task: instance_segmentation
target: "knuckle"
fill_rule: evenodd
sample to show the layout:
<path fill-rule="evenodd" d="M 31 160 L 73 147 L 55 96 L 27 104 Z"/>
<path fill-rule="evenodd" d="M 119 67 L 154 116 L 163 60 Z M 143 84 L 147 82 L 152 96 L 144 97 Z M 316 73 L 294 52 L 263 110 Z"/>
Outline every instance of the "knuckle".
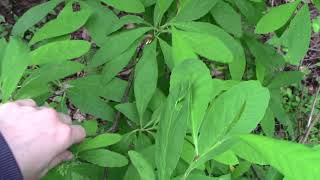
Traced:
<path fill-rule="evenodd" d="M 9 102 L 0 106 L 4 109 L 16 109 L 20 106 L 16 103 L 14 102 Z"/>
<path fill-rule="evenodd" d="M 58 131 L 57 130 L 56 138 L 57 142 L 61 144 L 68 144 L 71 138 L 72 132 L 71 127 L 67 125 L 63 124 L 61 124 Z"/>
<path fill-rule="evenodd" d="M 58 111 L 53 110 L 55 109 L 50 108 L 47 108 L 43 109 L 40 111 L 42 114 L 43 115 L 47 118 L 46 119 L 53 121 L 57 121 L 59 120 L 59 116 L 57 112 Z"/>

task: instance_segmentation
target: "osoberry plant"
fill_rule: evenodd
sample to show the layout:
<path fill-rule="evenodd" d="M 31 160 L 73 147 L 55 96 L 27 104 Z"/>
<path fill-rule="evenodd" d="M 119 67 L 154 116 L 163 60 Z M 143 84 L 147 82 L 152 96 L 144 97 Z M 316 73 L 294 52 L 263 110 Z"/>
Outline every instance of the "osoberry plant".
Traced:
<path fill-rule="evenodd" d="M 316 144 L 304 145 L 309 134 L 300 135 L 297 131 L 299 123 L 288 114 L 283 104 L 283 89 L 297 86 L 304 78 L 304 73 L 299 70 L 310 45 L 312 33 L 311 7 L 319 7 L 319 1 L 310 2 L 299 0 L 291 1 L 272 7 L 264 0 L 49 0 L 30 9 L 18 19 L 7 38 L 0 39 L 1 78 L 1 102 L 29 98 L 35 99 L 39 105 L 45 104 L 65 113 L 73 114 L 74 123 L 82 124 L 88 133 L 85 141 L 71 148 L 75 156 L 74 160 L 62 164 L 49 172 L 43 180 L 103 180 L 196 180 L 263 179 L 310 180 L 317 179 L 320 171 L 320 146 Z M 302 126 L 312 129 L 319 117 L 314 118 L 314 109 L 310 109 L 310 118 L 302 122 Z M 278 134 L 280 128 L 284 133 Z"/>

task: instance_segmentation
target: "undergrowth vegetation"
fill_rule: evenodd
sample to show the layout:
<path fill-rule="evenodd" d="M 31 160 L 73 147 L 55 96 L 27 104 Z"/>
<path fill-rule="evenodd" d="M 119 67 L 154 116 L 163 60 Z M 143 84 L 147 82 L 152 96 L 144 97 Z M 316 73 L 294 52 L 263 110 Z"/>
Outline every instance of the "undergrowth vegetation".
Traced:
<path fill-rule="evenodd" d="M 305 81 L 311 72 L 305 69 L 303 60 L 309 49 L 313 34 L 319 31 L 318 18 L 311 18 L 311 8 L 320 6 L 319 0 L 311 2 L 296 0 L 272 7 L 264 0 L 50 0 L 32 8 L 22 15 L 7 33 L 4 26 L 0 31 L 3 37 L 0 42 L 1 76 L 1 102 L 29 98 L 35 99 L 39 105 L 45 105 L 72 116 L 75 123 L 83 125 L 88 133 L 84 142 L 71 148 L 76 158 L 50 171 L 45 180 L 69 179 L 76 180 L 164 180 L 257 179 L 316 180 L 320 171 L 320 148 L 317 122 L 320 117 L 317 78 L 311 92 Z"/>

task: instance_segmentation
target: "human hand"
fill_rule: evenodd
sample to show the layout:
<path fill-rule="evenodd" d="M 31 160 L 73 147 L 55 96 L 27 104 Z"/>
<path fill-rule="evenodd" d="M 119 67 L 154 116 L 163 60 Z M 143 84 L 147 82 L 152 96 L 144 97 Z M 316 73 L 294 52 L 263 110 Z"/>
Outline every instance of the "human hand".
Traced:
<path fill-rule="evenodd" d="M 71 120 L 68 116 L 58 113 L 53 109 L 42 107 L 37 107 L 36 103 L 32 100 L 19 100 L 21 101 L 11 102 L 0 105 L 0 131 L 5 138 L 15 157 L 25 180 L 34 180 L 39 179 L 49 171 L 49 170 L 63 161 L 73 159 L 72 153 L 66 150 L 73 144 L 82 141 L 85 137 L 85 131 L 81 126 L 75 125 L 71 125 Z"/>

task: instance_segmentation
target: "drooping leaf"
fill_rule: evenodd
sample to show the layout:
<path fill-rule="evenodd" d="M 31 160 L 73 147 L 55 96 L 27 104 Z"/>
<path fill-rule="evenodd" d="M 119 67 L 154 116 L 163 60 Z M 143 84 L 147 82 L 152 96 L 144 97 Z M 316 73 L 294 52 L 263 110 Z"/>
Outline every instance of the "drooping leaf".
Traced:
<path fill-rule="evenodd" d="M 128 153 L 132 163 L 135 167 L 139 173 L 141 180 L 154 180 L 156 179 L 155 176 L 152 166 L 148 163 L 140 153 L 133 151 L 129 151 Z"/>
<path fill-rule="evenodd" d="M 68 40 L 64 41 L 59 41 L 50 43 L 40 47 L 33 51 L 32 50 L 30 55 L 31 57 L 30 65 L 37 65 L 49 63 L 58 63 L 62 61 L 77 58 L 83 55 L 88 52 L 91 46 L 90 42 L 79 40 Z"/>
<path fill-rule="evenodd" d="M 61 0 L 52 0 L 47 2 L 46 2 L 36 6 L 30 9 L 20 17 L 13 27 L 12 30 L 11 34 L 14 36 L 20 36 L 22 37 L 26 31 L 40 21 L 49 13 L 60 3 L 63 1 Z"/>
<path fill-rule="evenodd" d="M 154 94 L 157 86 L 158 72 L 158 68 L 156 56 L 156 49 L 157 41 L 154 41 L 154 42 L 146 47 L 145 47 L 143 56 L 142 57 L 138 62 L 135 69 L 134 88 L 134 92 L 136 101 L 137 109 L 139 114 L 140 120 L 140 125 L 142 125 L 142 121 L 144 116 L 144 114 L 150 101 Z"/>
<path fill-rule="evenodd" d="M 88 137 L 89 136 L 95 136 L 98 130 L 98 122 L 95 120 L 86 120 L 84 121 L 83 121 L 82 125 L 86 132 L 86 136 Z"/>
<path fill-rule="evenodd" d="M 58 80 L 73 74 L 80 71 L 84 69 L 84 65 L 80 63 L 71 61 L 66 61 L 68 62 L 64 62 L 48 64 L 41 66 L 39 69 L 33 70 L 33 72 L 24 82 L 19 90 L 15 96 L 15 99 L 19 99 L 34 98 L 47 92 L 48 88 L 48 83 L 53 81 Z"/>
<path fill-rule="evenodd" d="M 222 29 L 212 24 L 207 23 L 203 22 L 181 22 L 173 24 L 175 25 L 175 26 L 184 30 L 189 31 L 208 34 L 218 38 L 229 48 L 233 55 L 234 59 L 230 64 L 229 62 L 229 67 L 231 75 L 234 80 L 241 80 L 245 70 L 246 64 L 246 58 L 244 52 L 244 50 L 240 43 Z"/>
<path fill-rule="evenodd" d="M 103 45 L 97 52 L 93 57 L 92 60 L 89 65 L 91 67 L 97 67 L 118 56 L 128 49 L 132 44 L 144 34 L 151 29 L 149 28 L 138 28 L 133 30 L 132 30 L 113 35 L 108 37 L 103 44 Z"/>
<path fill-rule="evenodd" d="M 81 4 L 86 3 L 86 5 L 90 7 L 92 14 L 85 25 L 85 27 L 88 31 L 90 35 L 90 36 L 95 42 L 98 46 L 102 46 L 108 34 L 108 33 L 113 25 L 115 23 L 118 21 L 118 17 L 109 9 L 102 6 L 101 5 L 99 1 L 94 1 L 90 0 L 92 1 L 87 1 L 81 2 Z"/>
<path fill-rule="evenodd" d="M 261 34 L 265 34 L 277 30 L 286 24 L 296 9 L 301 0 L 297 0 L 297 1 L 290 3 L 285 4 L 275 7 L 274 7 L 265 15 L 260 19 L 256 27 L 255 32 L 256 33 Z"/>
<path fill-rule="evenodd" d="M 236 85 L 226 92 L 224 93 L 215 100 L 210 108 L 202 126 L 201 132 L 199 139 L 199 143 L 200 151 L 203 152 L 219 141 L 219 140 L 225 136 L 240 133 L 248 133 L 252 131 L 262 119 L 265 113 L 270 98 L 269 91 L 261 86 L 259 82 L 253 81 L 249 81 L 245 82 L 242 82 Z M 232 107 L 231 109 L 227 107 Z"/>
<path fill-rule="evenodd" d="M 231 6 L 227 3 L 223 1 L 219 1 L 213 8 L 211 11 L 211 14 L 215 20 L 220 26 L 228 32 L 238 37 L 241 37 L 242 35 L 242 27 L 241 16 L 234 10 L 232 6 Z"/>
<path fill-rule="evenodd" d="M 191 46 L 194 52 L 210 60 L 224 63 L 228 63 L 232 62 L 234 58 L 232 53 L 228 47 L 219 39 L 217 37 L 206 34 L 194 32 L 181 31 L 177 31 L 178 34 L 187 42 L 189 46 Z"/>
<path fill-rule="evenodd" d="M 173 61 L 172 48 L 168 43 L 163 40 L 159 38 L 159 42 L 164 58 L 166 64 L 169 68 L 171 70 L 173 69 L 174 65 Z"/>
<path fill-rule="evenodd" d="M 144 6 L 141 2 L 140 0 L 100 0 L 103 2 L 119 10 L 131 13 L 141 13 L 145 11 Z"/>
<path fill-rule="evenodd" d="M 121 139 L 121 135 L 117 134 L 110 134 L 106 133 L 97 136 L 92 139 L 85 141 L 81 144 L 78 147 L 78 152 L 81 152 L 96 149 L 106 147 L 116 143 L 120 141 Z"/>
<path fill-rule="evenodd" d="M 103 82 L 106 83 L 107 83 L 115 77 L 122 69 L 128 65 L 133 56 L 136 51 L 137 48 L 139 44 L 138 42 L 133 44 L 132 45 L 132 46 L 122 54 L 107 62 L 106 63 L 104 66 L 103 73 Z"/>
<path fill-rule="evenodd" d="M 319 166 L 313 166 L 320 163 L 320 159 L 318 155 L 318 152 L 304 145 L 286 141 L 278 140 L 260 136 L 252 135 L 243 135 L 239 137 L 243 143 L 249 148 L 256 153 L 262 158 L 269 164 L 282 173 L 286 178 L 291 179 L 301 180 L 308 179 L 317 179 L 320 168 Z M 243 151 L 243 155 L 242 158 L 247 159 L 252 155 L 251 151 Z"/>
<path fill-rule="evenodd" d="M 32 45 L 38 42 L 43 40 L 60 36 L 65 35 L 71 33 L 75 31 L 85 24 L 88 19 L 92 13 L 90 8 L 86 7 L 82 7 L 80 11 L 76 12 L 72 12 L 72 4 L 68 3 L 66 6 L 60 13 L 60 14 L 56 19 L 52 20 L 47 23 L 36 32 L 32 38 L 29 43 L 29 45 Z"/>
<path fill-rule="evenodd" d="M 259 20 L 262 16 L 263 15 L 262 12 L 257 9 L 253 4 L 253 3 L 248 0 L 242 0 L 240 1 L 233 1 L 240 11 L 241 13 L 247 20 L 251 25 L 256 25 Z"/>
<path fill-rule="evenodd" d="M 275 74 L 275 76 L 271 81 L 268 86 L 269 89 L 278 89 L 282 87 L 290 85 L 295 83 L 299 83 L 302 79 L 303 81 L 304 74 L 302 72 L 298 71 L 289 71 L 285 72 L 281 72 L 277 74 Z"/>
<path fill-rule="evenodd" d="M 205 15 L 215 6 L 218 1 L 219 0 L 186 0 L 183 5 L 179 10 L 177 16 L 172 20 L 175 21 L 190 21 L 198 19 Z"/>
<path fill-rule="evenodd" d="M 173 29 L 172 36 L 172 65 L 171 63 L 172 68 L 180 64 L 186 60 L 189 59 L 198 59 L 198 57 L 194 52 L 192 48 L 189 44 L 181 35 L 180 31 L 178 31 L 175 29 Z"/>
<path fill-rule="evenodd" d="M 173 0 L 156 0 L 156 3 L 154 11 L 154 25 L 159 25 L 159 23 L 161 23 L 162 18 L 165 13 L 169 8 L 173 2 Z"/>
<path fill-rule="evenodd" d="M 105 149 L 100 149 L 96 150 L 86 151 L 79 154 L 79 158 L 102 167 L 122 167 L 128 164 L 128 161 L 126 157 L 118 153 L 113 152 Z"/>
<path fill-rule="evenodd" d="M 163 107 L 164 107 L 160 120 L 158 130 L 156 137 L 156 151 L 155 155 L 156 163 L 158 171 L 158 176 L 159 180 L 165 180 L 169 179 L 179 160 L 183 146 L 184 138 L 186 133 L 187 127 L 187 123 L 189 118 L 190 100 L 191 96 L 190 91 L 190 83 L 186 84 L 181 83 L 179 87 L 171 90 L 166 103 Z"/>
<path fill-rule="evenodd" d="M 13 92 L 14 92 L 28 65 L 28 61 L 30 60 L 29 51 L 29 49 L 24 42 L 23 43 L 20 39 L 13 37 L 11 37 L 9 42 L 6 48 L 1 64 L 1 84 L 2 98 L 2 102 L 5 102 L 9 100 Z"/>
<path fill-rule="evenodd" d="M 270 108 L 268 108 L 264 117 L 261 121 L 261 127 L 263 131 L 267 136 L 272 137 L 274 136 L 275 130 L 275 118 L 273 113 Z"/>
<path fill-rule="evenodd" d="M 143 19 L 141 17 L 134 15 L 128 15 L 121 17 L 119 20 L 112 24 L 111 28 L 108 29 L 107 34 L 108 35 L 115 32 L 116 31 L 120 29 L 127 24 L 144 24 L 150 26 L 152 26 Z"/>
<path fill-rule="evenodd" d="M 211 100 L 211 95 L 213 90 L 213 86 L 210 86 L 212 80 L 209 69 L 207 68 L 205 64 L 198 60 L 186 60 L 174 69 L 172 72 L 170 83 L 170 91 L 174 91 L 174 89 L 178 89 L 181 83 L 188 83 L 188 82 L 192 84 L 190 90 L 192 94 L 190 101 L 190 112 L 189 122 L 191 126 L 192 131 L 193 139 L 195 145 L 197 156 L 198 154 L 198 138 L 199 130 L 209 103 Z"/>
<path fill-rule="evenodd" d="M 307 52 L 308 51 L 311 40 L 311 27 L 310 12 L 307 4 L 305 4 L 296 15 L 294 19 L 291 22 L 288 31 L 288 36 L 287 34 L 288 42 L 288 51 L 287 58 L 291 64 L 295 65 L 299 65 L 301 60 L 303 60 L 303 59 Z"/>

